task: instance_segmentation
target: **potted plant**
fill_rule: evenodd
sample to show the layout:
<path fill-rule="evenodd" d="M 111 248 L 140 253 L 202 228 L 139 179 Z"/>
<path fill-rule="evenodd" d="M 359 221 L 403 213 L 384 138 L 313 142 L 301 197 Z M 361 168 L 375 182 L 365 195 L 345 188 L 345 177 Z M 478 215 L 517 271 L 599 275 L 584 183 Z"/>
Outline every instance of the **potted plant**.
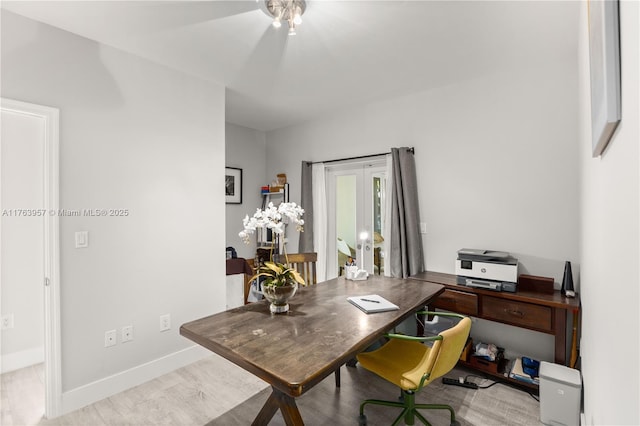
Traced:
<path fill-rule="evenodd" d="M 273 313 L 283 313 L 289 310 L 288 300 L 294 295 L 297 290 L 298 284 L 305 285 L 305 282 L 301 275 L 294 269 L 282 264 L 268 261 L 258 268 L 258 272 L 251 280 L 264 277 L 262 284 L 262 291 L 264 296 L 270 303 L 270 311 Z"/>
<path fill-rule="evenodd" d="M 275 242 L 273 242 L 270 251 L 269 260 L 258 266 L 257 274 L 252 277 L 251 281 L 262 278 L 262 293 L 270 303 L 270 312 L 275 313 L 282 313 L 287 312 L 289 308 L 288 301 L 296 292 L 298 285 L 305 285 L 305 281 L 297 271 L 289 266 L 285 247 L 284 254 L 287 265 L 273 261 L 273 251 Z M 258 209 L 252 217 L 246 216 L 243 221 L 244 229 L 239 234 L 246 244 L 250 243 L 250 236 L 259 228 L 271 229 L 273 233 L 279 236 L 284 236 L 286 223 L 295 224 L 298 231 L 302 232 L 304 223 L 302 217 L 304 210 L 294 202 L 289 203 L 281 203 L 277 208 L 271 202 L 265 210 Z"/>

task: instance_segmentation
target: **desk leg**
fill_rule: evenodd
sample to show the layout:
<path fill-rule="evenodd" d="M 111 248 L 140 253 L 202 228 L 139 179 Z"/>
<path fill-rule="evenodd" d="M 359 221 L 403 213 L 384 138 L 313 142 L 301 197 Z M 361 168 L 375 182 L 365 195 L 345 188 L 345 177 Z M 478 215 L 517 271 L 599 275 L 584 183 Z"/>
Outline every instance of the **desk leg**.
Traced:
<path fill-rule="evenodd" d="M 563 309 L 559 309 L 554 309 L 555 323 L 555 328 L 554 332 L 555 336 L 555 363 L 562 365 L 566 365 L 566 320 L 567 312 Z"/>
<path fill-rule="evenodd" d="M 251 426 L 266 426 L 273 417 L 278 409 L 280 409 L 287 426 L 303 426 L 304 424 L 294 398 L 282 392 L 274 387 L 272 387 L 272 392 L 271 394 L 254 420 Z"/>
<path fill-rule="evenodd" d="M 415 316 L 416 320 L 417 336 L 424 336 L 425 330 L 425 321 L 427 320 L 427 316 L 424 314 L 416 314 Z M 422 311 L 430 311 L 429 306 L 424 306 L 419 310 Z M 429 315 L 429 320 L 431 320 L 433 316 Z"/>

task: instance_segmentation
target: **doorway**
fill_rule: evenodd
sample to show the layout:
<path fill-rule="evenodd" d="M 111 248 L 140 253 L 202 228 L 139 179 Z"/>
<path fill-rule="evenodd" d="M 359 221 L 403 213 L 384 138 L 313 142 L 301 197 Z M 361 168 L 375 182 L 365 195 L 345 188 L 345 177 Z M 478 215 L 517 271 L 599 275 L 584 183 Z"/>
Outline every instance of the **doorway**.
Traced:
<path fill-rule="evenodd" d="M 336 213 L 328 215 L 327 268 L 328 278 L 342 275 L 344 265 L 351 261 L 361 269 L 365 269 L 370 274 L 384 274 L 384 231 L 386 227 L 386 184 L 387 168 L 385 156 L 378 159 L 344 163 L 328 166 L 326 172 L 327 211 Z"/>
<path fill-rule="evenodd" d="M 0 243 L 0 302 L 2 306 L 3 333 L 0 346 L 0 350 L 3 360 L 9 360 L 14 369 L 40 362 L 43 366 L 44 384 L 44 404 L 40 414 L 52 419 L 60 414 L 61 400 L 59 260 L 58 179 L 58 137 L 59 115 L 58 109 L 1 98 L 2 130 L 0 156 Z"/>

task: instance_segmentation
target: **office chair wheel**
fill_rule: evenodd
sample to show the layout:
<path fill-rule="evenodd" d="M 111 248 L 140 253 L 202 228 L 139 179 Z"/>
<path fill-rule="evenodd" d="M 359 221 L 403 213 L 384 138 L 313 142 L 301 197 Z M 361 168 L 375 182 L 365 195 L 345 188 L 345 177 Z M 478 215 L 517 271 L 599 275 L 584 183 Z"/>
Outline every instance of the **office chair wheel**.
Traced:
<path fill-rule="evenodd" d="M 366 415 L 362 414 L 363 415 L 359 415 L 358 420 L 358 425 L 361 426 L 367 426 L 367 419 Z"/>
<path fill-rule="evenodd" d="M 458 420 L 453 420 L 455 421 L 451 422 L 450 426 L 461 426 L 460 422 L 456 421 Z"/>

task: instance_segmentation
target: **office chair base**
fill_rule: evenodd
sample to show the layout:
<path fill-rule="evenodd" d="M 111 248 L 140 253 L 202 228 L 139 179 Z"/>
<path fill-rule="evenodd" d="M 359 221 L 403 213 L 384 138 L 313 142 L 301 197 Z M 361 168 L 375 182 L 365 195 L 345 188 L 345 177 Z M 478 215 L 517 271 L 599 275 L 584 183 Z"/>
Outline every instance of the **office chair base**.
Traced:
<path fill-rule="evenodd" d="M 400 402 L 396 402 L 383 400 L 370 399 L 363 401 L 360 407 L 360 414 L 358 421 L 359 426 L 367 426 L 367 419 L 364 413 L 364 409 L 367 404 L 379 405 L 391 407 L 397 407 L 403 409 L 399 416 L 393 421 L 392 426 L 399 425 L 402 420 L 408 425 L 415 425 L 415 417 L 427 426 L 432 426 L 417 409 L 430 409 L 449 410 L 451 418 L 450 426 L 459 426 L 460 424 L 455 418 L 455 412 L 451 406 L 443 404 L 415 404 L 415 393 L 411 391 L 403 391 L 404 400 Z"/>

